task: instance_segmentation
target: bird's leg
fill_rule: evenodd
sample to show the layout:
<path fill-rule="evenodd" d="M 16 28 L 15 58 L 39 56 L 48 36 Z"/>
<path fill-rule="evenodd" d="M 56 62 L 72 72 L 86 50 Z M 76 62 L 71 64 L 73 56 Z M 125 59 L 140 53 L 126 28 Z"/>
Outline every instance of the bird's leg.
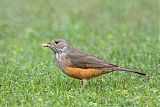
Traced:
<path fill-rule="evenodd" d="M 86 79 L 81 80 L 83 81 L 83 87 L 86 87 L 88 83 L 88 80 Z"/>

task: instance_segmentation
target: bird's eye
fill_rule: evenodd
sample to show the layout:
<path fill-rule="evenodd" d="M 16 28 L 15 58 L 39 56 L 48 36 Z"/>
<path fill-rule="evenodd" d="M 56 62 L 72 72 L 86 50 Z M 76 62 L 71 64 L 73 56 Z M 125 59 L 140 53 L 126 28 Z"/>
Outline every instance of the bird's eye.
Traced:
<path fill-rule="evenodd" d="M 55 44 L 58 44 L 59 42 L 60 41 L 55 41 Z"/>

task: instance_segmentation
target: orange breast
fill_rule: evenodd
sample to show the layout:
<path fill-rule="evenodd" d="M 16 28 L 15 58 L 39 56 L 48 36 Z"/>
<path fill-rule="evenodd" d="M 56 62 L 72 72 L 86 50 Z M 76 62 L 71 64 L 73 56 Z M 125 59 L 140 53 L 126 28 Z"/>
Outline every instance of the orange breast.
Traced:
<path fill-rule="evenodd" d="M 90 79 L 90 78 L 98 76 L 103 74 L 107 72 L 105 72 L 100 70 L 94 69 L 87 69 L 77 68 L 67 67 L 67 68 L 65 73 L 70 76 L 74 78 L 81 79 Z"/>

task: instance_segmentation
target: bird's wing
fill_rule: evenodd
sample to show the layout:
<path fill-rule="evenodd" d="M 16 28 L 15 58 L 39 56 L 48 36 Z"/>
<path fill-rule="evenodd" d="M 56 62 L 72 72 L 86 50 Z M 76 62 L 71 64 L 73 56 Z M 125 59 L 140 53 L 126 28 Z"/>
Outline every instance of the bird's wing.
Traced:
<path fill-rule="evenodd" d="M 66 58 L 65 58 L 67 66 L 77 68 L 88 69 L 92 69 L 107 70 L 112 70 L 116 67 L 118 66 L 110 64 L 107 63 L 103 60 L 95 56 L 89 55 L 76 49 L 71 49 L 73 50 L 70 50 L 66 56 Z"/>

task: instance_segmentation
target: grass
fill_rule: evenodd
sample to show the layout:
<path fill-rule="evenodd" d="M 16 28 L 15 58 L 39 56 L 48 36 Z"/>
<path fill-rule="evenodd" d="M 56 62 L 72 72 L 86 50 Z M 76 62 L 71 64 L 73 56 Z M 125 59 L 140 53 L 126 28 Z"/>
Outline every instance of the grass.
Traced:
<path fill-rule="evenodd" d="M 86 107 L 91 106 L 123 106 L 156 107 L 160 106 L 160 50 L 159 17 L 158 0 L 129 0 L 125 1 L 121 0 L 94 0 L 90 1 L 80 0 L 75 1 L 71 0 L 67 1 L 63 0 L 41 0 L 37 1 L 29 0 L 0 0 L 0 106 L 40 106 L 44 107 L 53 106 L 57 107 L 60 106 L 75 106 L 77 107 L 82 106 Z M 121 72 L 116 72 L 104 75 L 91 80 L 87 88 L 83 89 L 81 87 L 81 82 L 66 76 L 56 67 L 54 55 L 50 50 L 41 47 L 42 42 L 43 43 L 51 40 L 55 38 L 63 38 L 67 40 L 75 47 L 94 55 L 101 57 L 111 63 L 136 69 L 148 73 L 148 78 L 131 73 Z"/>

